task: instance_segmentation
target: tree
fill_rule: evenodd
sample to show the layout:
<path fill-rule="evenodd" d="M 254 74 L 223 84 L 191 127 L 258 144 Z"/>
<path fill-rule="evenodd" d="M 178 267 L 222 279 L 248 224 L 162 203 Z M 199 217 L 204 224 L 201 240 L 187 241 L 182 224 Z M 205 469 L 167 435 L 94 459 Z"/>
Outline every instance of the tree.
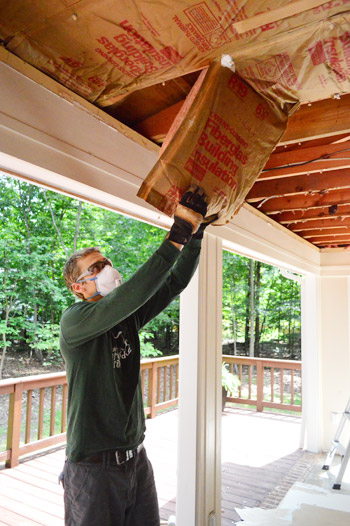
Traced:
<path fill-rule="evenodd" d="M 233 353 L 247 354 L 250 347 L 250 355 L 257 356 L 263 355 L 271 357 L 300 359 L 300 287 L 297 283 L 283 277 L 279 269 L 261 262 L 251 260 L 232 253 L 224 252 L 223 257 L 223 333 L 224 341 L 233 341 Z"/>

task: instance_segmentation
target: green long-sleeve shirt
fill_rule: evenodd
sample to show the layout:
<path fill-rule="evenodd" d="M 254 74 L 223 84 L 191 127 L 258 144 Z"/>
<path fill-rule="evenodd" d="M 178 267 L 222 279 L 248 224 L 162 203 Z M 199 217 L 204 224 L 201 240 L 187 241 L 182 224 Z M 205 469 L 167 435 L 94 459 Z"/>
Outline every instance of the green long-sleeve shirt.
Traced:
<path fill-rule="evenodd" d="M 60 348 L 66 364 L 68 388 L 67 454 L 70 460 L 77 461 L 93 453 L 109 449 L 135 449 L 144 439 L 145 425 L 140 378 L 140 346 L 138 332 L 142 327 L 161 312 L 188 284 L 198 264 L 201 244 L 200 240 L 191 240 L 181 252 L 167 240 L 161 246 L 137 272 L 125 283 L 97 302 L 79 302 L 69 307 L 62 315 L 60 337 Z"/>

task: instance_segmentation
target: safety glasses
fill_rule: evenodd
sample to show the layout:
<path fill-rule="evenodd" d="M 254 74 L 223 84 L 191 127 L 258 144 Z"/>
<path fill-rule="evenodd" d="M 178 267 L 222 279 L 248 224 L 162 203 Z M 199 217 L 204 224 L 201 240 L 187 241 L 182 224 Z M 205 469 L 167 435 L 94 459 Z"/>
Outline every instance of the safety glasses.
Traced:
<path fill-rule="evenodd" d="M 98 272 L 99 272 L 107 265 L 109 265 L 113 267 L 113 265 L 110 259 L 106 258 L 102 260 L 96 261 L 96 262 L 92 264 L 77 278 L 76 283 L 78 283 L 82 281 L 86 281 L 82 278 L 93 275 Z"/>

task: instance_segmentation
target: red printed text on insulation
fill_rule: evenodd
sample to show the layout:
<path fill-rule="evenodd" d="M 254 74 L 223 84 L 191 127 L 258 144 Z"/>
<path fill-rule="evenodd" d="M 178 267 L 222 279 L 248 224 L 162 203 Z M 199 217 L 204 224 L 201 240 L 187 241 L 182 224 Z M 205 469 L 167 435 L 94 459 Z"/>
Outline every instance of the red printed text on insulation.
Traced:
<path fill-rule="evenodd" d="M 116 35 L 111 39 L 105 36 L 102 36 L 96 40 L 102 46 L 95 49 L 95 52 L 104 58 L 123 73 L 131 77 L 137 77 L 145 73 L 154 73 L 161 69 L 168 67 L 182 59 L 178 52 L 170 46 L 165 47 L 164 49 L 158 50 L 148 41 L 126 20 L 119 23 L 125 32 Z"/>
<path fill-rule="evenodd" d="M 313 65 L 317 66 L 324 63 L 328 63 L 336 77 L 338 82 L 343 82 L 347 80 L 350 63 L 350 36 L 349 32 L 346 32 L 339 37 L 330 37 L 318 42 L 313 46 L 309 48 L 310 55 Z"/>
<path fill-rule="evenodd" d="M 237 184 L 236 175 L 240 165 L 245 165 L 248 160 L 248 156 L 242 149 L 248 145 L 242 138 L 243 148 L 237 139 L 240 135 L 222 117 L 215 113 L 211 113 L 192 153 L 184 168 L 191 173 L 193 177 L 201 181 L 208 172 L 212 173 L 232 189 L 236 188 Z M 226 127 L 219 125 L 217 121 L 226 123 Z"/>

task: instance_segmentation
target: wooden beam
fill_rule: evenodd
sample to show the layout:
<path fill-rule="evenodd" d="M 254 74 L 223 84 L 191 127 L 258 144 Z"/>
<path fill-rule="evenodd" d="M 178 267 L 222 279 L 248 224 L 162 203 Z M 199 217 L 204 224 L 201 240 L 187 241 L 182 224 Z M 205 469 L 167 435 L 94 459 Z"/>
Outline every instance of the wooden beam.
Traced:
<path fill-rule="evenodd" d="M 259 180 L 273 179 L 290 175 L 295 175 L 311 173 L 336 169 L 350 168 L 350 141 L 339 144 L 332 144 L 319 146 L 308 148 L 301 148 L 273 154 L 270 157 L 263 171 L 259 176 Z M 305 163 L 298 166 L 292 166 L 299 163 Z M 324 159 L 316 160 L 320 158 L 321 156 Z"/>
<path fill-rule="evenodd" d="M 329 137 L 343 133 L 350 133 L 350 94 L 346 94 L 339 99 L 328 99 L 316 102 L 309 105 L 307 104 L 302 105 L 299 110 L 290 117 L 286 130 L 280 141 L 279 145 L 290 144 L 325 137 Z"/>
<path fill-rule="evenodd" d="M 159 155 L 161 155 L 170 143 L 195 101 L 208 72 L 208 68 L 204 68 L 201 72 L 199 76 L 193 86 L 191 90 L 188 94 L 185 101 L 180 110 L 173 121 L 167 134 L 163 142 Z"/>
<path fill-rule="evenodd" d="M 246 201 L 250 203 L 256 202 L 266 198 L 290 195 L 304 193 L 321 192 L 330 190 L 350 188 L 350 169 L 344 170 L 337 170 L 321 173 L 291 177 L 280 178 L 275 180 L 262 181 L 258 180 L 254 185 L 246 197 Z"/>
<path fill-rule="evenodd" d="M 318 229 L 337 228 L 350 227 L 350 215 L 346 217 L 339 217 L 335 218 L 331 217 L 324 219 L 305 220 L 294 223 L 288 226 L 289 229 L 296 233 L 310 231 L 308 230 Z"/>
<path fill-rule="evenodd" d="M 337 190 L 335 191 L 331 191 L 323 195 L 299 196 L 301 195 L 277 198 L 272 198 L 262 202 L 262 205 L 257 208 L 268 215 L 290 210 L 305 210 L 305 209 L 346 204 L 350 204 L 350 190 Z"/>
<path fill-rule="evenodd" d="M 299 110 L 291 116 L 288 122 L 287 128 L 279 144 L 284 145 L 307 141 L 324 137 L 329 137 L 341 134 L 350 134 L 350 94 L 342 96 L 340 99 L 328 99 L 316 102 L 309 105 L 305 104 L 301 106 Z M 173 121 L 183 105 L 184 101 L 181 101 L 144 120 L 137 125 L 136 130 L 149 139 L 161 142 L 165 137 Z"/>
<path fill-rule="evenodd" d="M 350 240 L 348 238 L 347 240 L 339 241 L 335 242 L 337 241 L 329 242 L 331 241 L 319 241 L 312 243 L 316 246 L 326 248 L 332 248 L 345 247 L 347 250 L 350 244 Z"/>
<path fill-rule="evenodd" d="M 185 101 L 183 100 L 175 104 L 148 118 L 141 122 L 135 127 L 135 131 L 151 140 L 158 142 L 162 142 L 165 138 L 171 126 L 177 115 L 181 109 Z"/>
<path fill-rule="evenodd" d="M 330 235 L 334 235 L 339 236 L 349 235 L 350 237 L 350 228 L 348 227 L 338 227 L 336 228 L 328 228 L 311 230 L 301 231 L 297 232 L 298 234 L 299 235 L 306 239 L 315 237 L 322 237 Z"/>
<path fill-rule="evenodd" d="M 292 0 L 285 5 L 275 9 L 261 13 L 232 24 L 233 28 L 240 34 L 280 20 L 286 18 L 291 17 L 300 13 L 314 8 L 326 3 L 324 0 Z"/>
<path fill-rule="evenodd" d="M 329 206 L 324 206 L 320 208 L 315 208 L 307 210 L 303 209 L 304 210 L 288 211 L 273 215 L 273 219 L 282 225 L 286 224 L 287 225 L 305 222 L 306 221 L 312 221 L 316 220 L 333 218 L 350 217 L 350 205 L 339 205 L 336 209 L 332 210 Z"/>
<path fill-rule="evenodd" d="M 328 236 L 316 237 L 308 239 L 308 241 L 314 244 L 346 244 L 350 244 L 350 234 L 348 235 L 344 235 L 344 234 L 340 236 L 331 235 L 333 236 Z"/>

